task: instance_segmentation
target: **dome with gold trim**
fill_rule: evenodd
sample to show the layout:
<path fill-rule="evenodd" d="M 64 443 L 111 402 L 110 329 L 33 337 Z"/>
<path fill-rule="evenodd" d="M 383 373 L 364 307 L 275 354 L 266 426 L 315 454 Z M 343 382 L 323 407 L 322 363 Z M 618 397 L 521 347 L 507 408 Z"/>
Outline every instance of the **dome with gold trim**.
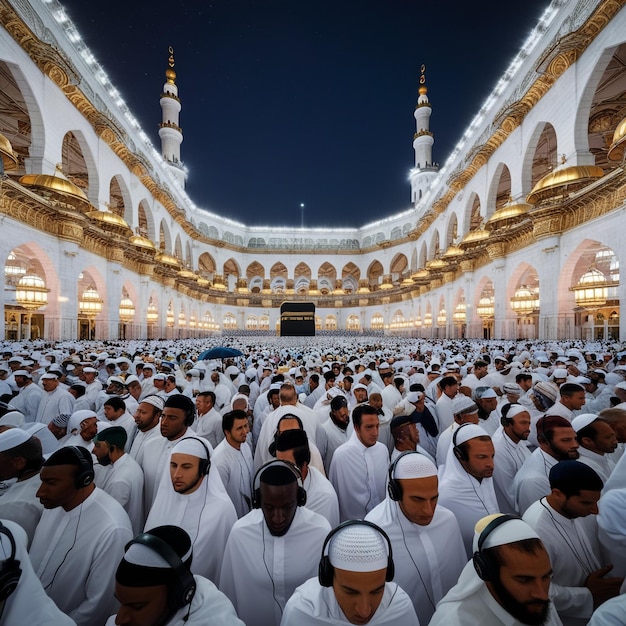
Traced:
<path fill-rule="evenodd" d="M 180 268 L 180 262 L 178 258 L 174 256 L 168 254 L 164 252 L 160 252 L 156 257 L 156 261 L 157 261 L 163 264 L 171 267 Z"/>
<path fill-rule="evenodd" d="M 472 246 L 485 241 L 490 237 L 490 232 L 480 225 L 479 228 L 469 231 L 463 238 L 458 246 L 463 248 Z"/>
<path fill-rule="evenodd" d="M 0 133 L 0 154 L 2 159 L 3 165 L 5 170 L 12 170 L 17 168 L 18 159 L 16 155 L 13 150 L 12 144 L 10 142 L 7 137 Z"/>
<path fill-rule="evenodd" d="M 140 234 L 130 236 L 130 243 L 136 247 L 145 249 L 150 250 L 157 250 L 155 245 L 149 238 L 145 237 Z"/>
<path fill-rule="evenodd" d="M 538 204 L 542 201 L 565 196 L 582 189 L 603 176 L 604 172 L 600 167 L 593 165 L 576 165 L 578 166 L 561 167 L 548 174 L 539 180 L 527 198 L 528 204 Z"/>
<path fill-rule="evenodd" d="M 126 232 L 131 230 L 128 224 L 121 216 L 109 211 L 99 210 L 95 211 L 91 211 L 86 214 L 88 219 L 95 222 L 104 229 L 126 234 Z"/>
<path fill-rule="evenodd" d="M 26 174 L 19 179 L 19 183 L 25 186 L 33 189 L 45 197 L 49 196 L 58 200 L 63 200 L 74 206 L 85 208 L 89 207 L 90 203 L 85 193 L 76 185 L 66 178 L 58 165 L 53 175 L 41 174 Z"/>
<path fill-rule="evenodd" d="M 626 145 L 626 118 L 624 118 L 618 125 L 614 133 L 612 142 L 607 155 L 610 161 L 622 161 L 624 157 Z"/>
<path fill-rule="evenodd" d="M 522 217 L 532 209 L 531 205 L 526 203 L 516 202 L 511 199 L 511 200 L 494 212 L 487 222 L 486 227 L 487 230 L 493 230 L 503 226 L 514 225 L 521 221 Z"/>

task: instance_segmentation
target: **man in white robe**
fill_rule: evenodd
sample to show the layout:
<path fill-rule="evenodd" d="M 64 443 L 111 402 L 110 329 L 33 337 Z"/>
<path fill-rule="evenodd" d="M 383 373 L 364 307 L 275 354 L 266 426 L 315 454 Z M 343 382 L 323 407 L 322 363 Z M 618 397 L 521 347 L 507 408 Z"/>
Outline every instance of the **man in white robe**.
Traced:
<path fill-rule="evenodd" d="M 20 411 L 25 417 L 25 422 L 35 422 L 37 417 L 38 409 L 40 403 L 45 393 L 38 385 L 33 382 L 32 374 L 26 370 L 18 370 L 13 373 L 15 382 L 19 390 L 18 395 L 13 398 L 10 403 L 14 409 Z"/>
<path fill-rule="evenodd" d="M 339 506 L 336 493 L 330 481 L 316 468 L 310 465 L 311 453 L 306 432 L 300 429 L 290 429 L 282 432 L 276 439 L 276 459 L 292 462 L 300 471 L 302 477 L 303 485 L 307 495 L 306 507 L 326 518 L 332 528 L 339 524 Z"/>
<path fill-rule="evenodd" d="M 616 576 L 626 576 L 626 488 L 609 490 L 603 494 L 598 504 L 599 512 L 597 519 L 599 531 L 599 539 L 603 550 L 603 554 L 610 558 L 614 565 L 612 574 Z"/>
<path fill-rule="evenodd" d="M 572 426 L 576 434 L 576 438 L 579 444 L 579 460 L 593 468 L 605 484 L 608 480 L 614 468 L 614 464 L 610 459 L 618 444 L 615 432 L 611 426 L 594 414 L 582 414 L 575 417 L 572 422 Z"/>
<path fill-rule="evenodd" d="M 93 453 L 99 463 L 96 467 L 96 485 L 110 495 L 123 506 L 129 517 L 134 535 L 138 534 L 142 530 L 145 518 L 143 506 L 143 494 L 144 480 L 143 473 L 139 465 L 130 455 L 125 453 L 125 446 L 127 442 L 127 432 L 122 426 L 112 426 L 96 434 L 94 438 L 94 444 Z"/>
<path fill-rule="evenodd" d="M 119 624 L 156 624 L 166 626 L 245 626 L 237 617 L 231 602 L 208 579 L 191 573 L 193 554 L 190 538 L 183 529 L 173 526 L 163 526 L 154 528 L 135 538 L 127 548 L 115 574 L 115 594 L 120 602 L 120 607 L 116 615 L 110 617 L 105 626 Z M 166 559 L 163 552 L 173 553 L 172 558 Z M 181 565 L 178 570 L 173 567 L 172 561 Z"/>
<path fill-rule="evenodd" d="M 169 465 L 164 470 L 154 503 L 150 511 L 145 525 L 146 529 L 163 525 L 174 525 L 183 528 L 190 536 L 196 558 L 192 567 L 193 573 L 206 577 L 217 584 L 222 566 L 223 549 L 231 529 L 237 518 L 233 504 L 225 490 L 218 471 L 211 467 L 209 448 L 205 442 L 199 438 L 187 436 L 179 440 L 171 449 Z"/>
<path fill-rule="evenodd" d="M 219 587 L 231 600 L 240 618 L 249 626 L 278 626 L 286 603 L 296 587 L 316 574 L 321 546 L 331 527 L 324 518 L 302 506 L 306 498 L 297 469 L 287 462 L 275 460 L 258 470 L 255 480 L 255 503 L 258 507 L 235 523 L 229 536 L 225 551 Z"/>
<path fill-rule="evenodd" d="M 515 494 L 516 509 L 522 515 L 533 503 L 550 492 L 549 481 L 549 471 L 558 461 L 577 459 L 579 445 L 576 440 L 576 433 L 567 419 L 557 415 L 546 415 L 538 420 L 536 427 L 539 446 L 524 463 L 517 473 L 513 482 L 513 490 Z"/>
<path fill-rule="evenodd" d="M 39 377 L 45 393 L 38 406 L 36 421 L 47 424 L 57 416 L 69 416 L 73 413 L 74 398 L 68 391 L 60 386 L 59 378 L 54 373 L 46 373 Z"/>
<path fill-rule="evenodd" d="M 123 427 L 127 432 L 126 452 L 130 451 L 135 436 L 137 431 L 137 427 L 133 416 L 127 410 L 125 401 L 121 397 L 114 396 L 105 401 L 103 407 L 104 417 L 107 423 L 111 425 Z"/>
<path fill-rule="evenodd" d="M 36 496 L 38 490 L 41 484 L 39 473 L 43 461 L 41 444 L 38 439 L 19 428 L 10 428 L 0 433 L 0 481 L 16 480 L 0 499 L 0 518 L 13 521 L 21 526 L 27 534 L 29 546 L 32 541 L 35 531 L 43 511 L 43 507 Z"/>
<path fill-rule="evenodd" d="M 458 393 L 459 384 L 456 378 L 452 376 L 445 376 L 438 381 L 437 385 L 441 393 L 436 402 L 436 408 L 439 424 L 439 431 L 440 433 L 453 424 L 454 420 L 452 406 L 452 402 Z"/>
<path fill-rule="evenodd" d="M 216 397 L 214 391 L 206 391 L 198 394 L 195 399 L 197 410 L 197 418 L 194 424 L 194 429 L 197 435 L 208 440 L 215 449 L 224 439 L 224 433 L 222 429 L 222 415 L 215 407 L 215 403 Z"/>
<path fill-rule="evenodd" d="M 550 599 L 551 566 L 548 554 L 537 533 L 520 519 L 507 517 L 497 525 L 502 515 L 489 515 L 477 523 L 473 546 L 475 557 L 466 564 L 457 583 L 440 602 L 429 626 L 522 626 L 526 624 L 541 624 L 545 626 L 558 626 L 562 623 Z M 518 579 L 527 581 L 525 585 L 519 584 Z M 474 567 L 477 556 L 479 568 Z M 481 567 L 485 562 L 489 568 Z"/>
<path fill-rule="evenodd" d="M 419 622 L 408 595 L 392 579 L 389 567 L 392 560 L 386 538 L 381 530 L 360 521 L 346 526 L 340 526 L 331 533 L 324 544 L 322 564 L 317 578 L 312 578 L 296 589 L 286 606 L 280 626 L 318 626 L 326 624 L 367 624 L 371 626 L 418 626 Z"/>
<path fill-rule="evenodd" d="M 331 400 L 330 407 L 329 417 L 318 426 L 316 434 L 316 444 L 322 457 L 326 474 L 329 475 L 330 467 L 334 453 L 339 446 L 345 443 L 348 439 L 349 435 L 347 431 L 350 420 L 350 415 L 346 398 L 341 394 Z"/>
<path fill-rule="evenodd" d="M 226 413 L 222 419 L 222 425 L 225 437 L 215 449 L 211 461 L 213 466 L 219 473 L 225 488 L 234 506 L 238 518 L 242 517 L 251 511 L 251 497 L 253 474 L 253 457 L 247 438 L 249 431 L 249 420 L 245 411 L 236 410 Z"/>
<path fill-rule="evenodd" d="M 129 455 L 136 460 L 139 465 L 142 466 L 144 452 L 148 442 L 153 439 L 162 437 L 160 430 L 160 419 L 164 404 L 163 399 L 159 396 L 154 394 L 144 397 L 138 405 L 134 415 L 134 420 L 137 427 L 137 431 L 130 450 Z"/>
<path fill-rule="evenodd" d="M 0 562 L 5 563 L 12 558 L 19 563 L 20 574 L 18 584 L 2 604 L 0 619 L 0 624 L 8 626 L 14 625 L 60 626 L 75 626 L 76 622 L 60 610 L 44 590 L 39 579 L 35 573 L 27 549 L 27 536 L 22 527 L 13 521 L 2 519 L 0 525 L 4 530 L 0 534 Z M 9 535 L 13 538 L 15 546 L 13 549 Z"/>
<path fill-rule="evenodd" d="M 517 514 L 513 483 L 515 476 L 526 460 L 532 454 L 526 443 L 530 432 L 531 419 L 527 408 L 520 404 L 507 404 L 502 407 L 501 424 L 492 437 L 495 450 L 493 479 L 495 492 L 501 512 L 509 514 Z"/>
<path fill-rule="evenodd" d="M 453 512 L 459 524 L 468 557 L 472 554 L 472 542 L 475 523 L 486 515 L 500 512 L 493 487 L 494 449 L 491 439 L 481 427 L 470 422 L 460 426 L 455 432 L 439 484 L 439 503 Z"/>
<path fill-rule="evenodd" d="M 104 622 L 115 606 L 113 594 L 115 569 L 123 553 L 124 547 L 133 536 L 128 516 L 120 504 L 94 484 L 92 455 L 83 447 L 64 447 L 55 452 L 43 465 L 40 475 L 42 484 L 37 494 L 45 509 L 37 526 L 30 551 L 33 567 L 47 593 L 61 610 L 66 613 L 80 626 L 91 626 Z"/>
<path fill-rule="evenodd" d="M 533 504 L 525 513 L 523 518 L 540 536 L 549 554 L 553 569 L 554 602 L 565 626 L 576 626 L 586 624 L 596 606 L 618 594 L 624 579 L 607 576 L 612 567 L 603 561 L 598 536 L 597 517 L 598 509 L 597 504 L 600 498 L 603 482 L 595 471 L 587 465 L 575 460 L 559 461 L 550 471 L 549 476 L 551 490 L 549 494 Z"/>
<path fill-rule="evenodd" d="M 380 526 L 389 536 L 393 550 L 395 569 L 394 581 L 409 595 L 421 624 L 428 624 L 439 601 L 456 583 L 466 561 L 466 554 L 458 523 L 454 515 L 446 508 L 437 504 L 438 494 L 437 468 L 434 463 L 421 453 L 408 451 L 402 454 L 390 468 L 387 498 L 364 518 Z"/>
<path fill-rule="evenodd" d="M 389 455 L 387 447 L 378 441 L 379 421 L 377 410 L 368 405 L 357 405 L 352 414 L 354 431 L 348 441 L 336 450 L 331 464 L 329 478 L 335 489 L 339 502 L 341 520 L 361 519 L 384 499 L 386 475 L 389 463 Z"/>

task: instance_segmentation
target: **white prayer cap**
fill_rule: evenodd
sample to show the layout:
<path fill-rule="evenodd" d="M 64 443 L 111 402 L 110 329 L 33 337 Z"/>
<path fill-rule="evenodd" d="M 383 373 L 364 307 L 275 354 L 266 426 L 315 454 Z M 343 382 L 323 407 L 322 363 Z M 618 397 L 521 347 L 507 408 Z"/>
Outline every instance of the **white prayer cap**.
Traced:
<path fill-rule="evenodd" d="M 191 377 L 194 378 L 199 378 L 200 374 L 200 372 L 198 369 L 192 368 L 187 371 L 186 375 Z"/>
<path fill-rule="evenodd" d="M 14 448 L 24 443 L 30 439 L 30 435 L 20 428 L 12 427 L 0 433 L 0 453 Z"/>
<path fill-rule="evenodd" d="M 478 413 L 478 407 L 472 399 L 467 396 L 463 394 L 459 394 L 453 399 L 452 404 L 452 412 L 454 415 L 467 414 Z"/>
<path fill-rule="evenodd" d="M 582 385 L 591 383 L 590 379 L 584 376 L 577 376 L 574 380 L 574 382 Z"/>
<path fill-rule="evenodd" d="M 154 372 L 156 369 L 155 365 L 152 363 L 145 363 L 143 366 L 143 370 L 148 369 Z"/>
<path fill-rule="evenodd" d="M 502 387 L 503 390 L 505 394 L 517 395 L 521 395 L 522 391 L 522 390 L 519 384 L 515 383 L 505 383 Z"/>
<path fill-rule="evenodd" d="M 494 389 L 490 387 L 477 387 L 473 393 L 473 397 L 476 399 L 483 399 L 496 398 L 497 395 Z"/>
<path fill-rule="evenodd" d="M 369 525 L 355 523 L 345 527 L 340 530 L 331 538 L 328 550 L 329 559 L 332 566 L 339 569 L 354 572 L 369 572 L 378 571 L 386 568 L 388 563 L 388 549 L 386 541 L 381 533 Z"/>
<path fill-rule="evenodd" d="M 138 377 L 137 376 L 133 374 L 134 375 L 129 375 L 125 380 L 125 385 L 127 386 L 130 384 L 134 382 L 140 382 Z"/>
<path fill-rule="evenodd" d="M 626 390 L 626 381 L 621 381 L 623 382 L 618 382 L 618 383 L 614 385 L 614 389 L 617 389 Z"/>
<path fill-rule="evenodd" d="M 525 540 L 530 539 L 540 539 L 539 535 L 534 531 L 530 525 L 521 519 L 514 518 L 503 523 L 488 534 L 481 547 L 482 550 Z M 481 519 L 476 523 L 474 531 L 473 548 L 474 553 L 478 550 L 478 541 L 481 534 L 488 525 L 503 514 L 497 513 L 485 517 Z"/>
<path fill-rule="evenodd" d="M 83 368 L 83 373 L 97 373 L 97 371 L 95 368 L 88 366 Z"/>
<path fill-rule="evenodd" d="M 403 455 L 397 460 L 393 474 L 393 478 L 398 479 L 407 479 L 424 478 L 437 476 L 437 467 L 425 456 L 417 452 Z"/>
<path fill-rule="evenodd" d="M 482 436 L 490 436 L 482 427 L 472 423 L 467 423 L 462 425 L 457 429 L 455 439 L 457 447 L 458 446 L 474 438 Z"/>
<path fill-rule="evenodd" d="M 421 398 L 424 394 L 423 392 L 419 391 L 414 391 L 407 393 L 406 398 L 409 402 L 413 403 L 417 403 Z"/>
<path fill-rule="evenodd" d="M 79 424 L 86 419 L 93 418 L 91 417 L 98 418 L 95 412 L 87 409 L 83 409 L 73 412 L 70 418 L 71 419 L 73 418 L 75 422 Z"/>
<path fill-rule="evenodd" d="M 107 380 L 107 385 L 114 383 L 121 384 L 119 385 L 125 386 L 125 381 L 121 377 L 115 376 L 110 376 Z"/>
<path fill-rule="evenodd" d="M 155 407 L 160 411 L 162 411 L 164 407 L 164 399 L 158 395 L 152 394 L 141 399 L 140 404 L 145 403 L 149 404 Z"/>
<path fill-rule="evenodd" d="M 208 459 L 208 453 L 207 455 L 208 447 L 196 438 L 189 437 L 183 439 L 172 448 L 171 454 L 187 454 L 202 459 Z"/>
<path fill-rule="evenodd" d="M 523 405 L 519 404 L 511 404 L 506 416 L 507 419 L 511 419 L 516 416 L 524 412 L 528 412 L 528 408 Z"/>
<path fill-rule="evenodd" d="M 573 418 L 572 422 L 572 426 L 575 432 L 577 433 L 595 421 L 599 418 L 597 414 L 586 413 L 584 414 L 580 414 Z"/>
<path fill-rule="evenodd" d="M 149 568 L 168 569 L 173 568 L 170 563 L 153 549 L 144 544 L 138 543 L 132 543 L 124 555 L 124 560 L 133 565 Z M 192 547 L 190 547 L 187 553 L 181 559 L 184 563 L 191 555 Z"/>
<path fill-rule="evenodd" d="M 367 391 L 368 390 L 367 386 L 361 383 L 357 383 L 352 386 L 352 392 L 356 391 L 358 389 L 363 389 Z"/>
<path fill-rule="evenodd" d="M 567 378 L 568 374 L 566 369 L 564 369 L 558 368 L 560 369 L 555 369 L 553 373 L 553 378 L 558 379 L 563 378 Z"/>
<path fill-rule="evenodd" d="M 25 422 L 25 418 L 24 414 L 19 411 L 15 410 L 10 410 L 4 415 L 0 418 L 0 426 L 8 426 L 21 427 Z"/>
<path fill-rule="evenodd" d="M 224 373 L 229 376 L 235 376 L 239 375 L 240 371 L 239 370 L 236 366 L 232 365 L 228 367 L 227 367 Z"/>
<path fill-rule="evenodd" d="M 26 370 L 20 369 L 21 370 L 17 370 L 14 372 L 14 376 L 22 376 L 30 378 L 32 378 L 32 374 Z"/>
<path fill-rule="evenodd" d="M 46 373 L 41 376 L 40 379 L 41 380 L 52 379 L 58 379 L 57 375 L 53 373 L 49 372 L 51 373 Z"/>

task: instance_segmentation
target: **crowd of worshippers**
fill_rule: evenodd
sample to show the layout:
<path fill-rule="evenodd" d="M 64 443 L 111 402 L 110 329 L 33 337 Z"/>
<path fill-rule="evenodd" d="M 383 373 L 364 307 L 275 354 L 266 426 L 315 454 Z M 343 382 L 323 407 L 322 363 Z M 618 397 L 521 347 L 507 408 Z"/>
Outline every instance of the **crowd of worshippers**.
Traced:
<path fill-rule="evenodd" d="M 4 344 L 0 383 L 0 625 L 191 625 L 304 626 L 322 624 L 423 625 L 625 625 L 626 619 L 626 352 L 615 346 L 588 344 L 407 341 L 372 345 L 352 339 L 338 350 L 331 347 L 260 344 L 246 347 L 240 360 L 199 361 L 200 342 L 94 344 Z"/>

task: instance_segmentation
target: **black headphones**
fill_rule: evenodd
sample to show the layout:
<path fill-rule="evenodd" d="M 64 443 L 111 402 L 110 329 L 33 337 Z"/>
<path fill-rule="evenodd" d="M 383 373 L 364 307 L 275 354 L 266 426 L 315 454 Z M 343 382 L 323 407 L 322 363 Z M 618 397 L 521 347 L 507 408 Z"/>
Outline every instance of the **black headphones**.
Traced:
<path fill-rule="evenodd" d="M 95 474 L 94 471 L 93 466 L 82 454 L 77 446 L 68 446 L 67 448 L 74 454 L 79 462 L 79 468 L 76 476 L 74 485 L 77 490 L 88 486 L 93 482 Z"/>
<path fill-rule="evenodd" d="M 211 464 L 210 457 L 210 453 L 208 447 L 205 442 L 201 439 L 197 437 L 184 437 L 181 441 L 186 439 L 198 441 L 202 445 L 205 450 L 207 454 L 207 459 L 199 458 L 199 473 L 202 477 L 202 475 L 208 475 L 210 468 Z"/>
<path fill-rule="evenodd" d="M 395 470 L 398 463 L 404 456 L 415 454 L 420 454 L 418 451 L 411 450 L 402 452 L 390 465 L 388 472 L 388 483 L 387 488 L 390 499 L 394 501 L 400 501 L 402 497 L 402 488 L 398 480 L 394 476 Z"/>
<path fill-rule="evenodd" d="M 466 451 L 457 444 L 457 438 L 458 434 L 462 428 L 472 424 L 469 422 L 460 425 L 453 433 L 452 441 L 453 449 L 453 453 L 456 458 L 461 462 L 468 462 L 468 457 Z"/>
<path fill-rule="evenodd" d="M 142 533 L 129 542 L 125 547 L 125 553 L 132 544 L 138 544 L 146 546 L 164 559 L 172 569 L 174 573 L 175 579 L 174 587 L 168 597 L 168 603 L 171 609 L 175 611 L 191 603 L 196 591 L 196 582 L 189 568 L 182 560 L 173 548 L 162 539 L 149 533 Z"/>
<path fill-rule="evenodd" d="M 297 506 L 305 506 L 307 499 L 306 489 L 304 489 L 300 470 L 293 464 L 288 461 L 275 459 L 263 465 L 256 473 L 254 477 L 251 504 L 252 502 L 252 508 L 256 509 L 261 508 L 262 502 L 261 491 L 260 487 L 261 481 L 261 475 L 269 466 L 283 466 L 290 470 L 296 478 L 298 486 L 297 495 Z"/>
<path fill-rule="evenodd" d="M 11 555 L 4 561 L 0 567 L 0 602 L 5 602 L 16 589 L 20 579 L 22 572 L 20 568 L 20 561 L 16 560 L 16 544 L 13 536 L 9 529 L 0 522 L 0 535 L 6 536 L 10 542 L 11 550 Z"/>
<path fill-rule="evenodd" d="M 189 398 L 181 394 L 176 394 L 181 397 L 176 399 L 184 398 L 184 402 L 188 402 L 187 408 L 177 407 L 172 406 L 168 408 L 182 408 L 185 412 L 184 425 L 188 427 L 192 426 L 194 422 L 196 415 L 196 408 L 194 402 Z M 165 405 L 164 409 L 168 407 Z"/>
<path fill-rule="evenodd" d="M 508 413 L 513 405 L 519 405 L 519 403 L 508 403 L 502 407 L 501 412 L 500 422 L 503 427 L 510 426 L 513 422 L 513 418 L 507 418 Z"/>
<path fill-rule="evenodd" d="M 318 570 L 318 579 L 321 586 L 326 587 L 331 587 L 333 583 L 334 572 L 334 568 L 326 551 L 332 538 L 338 533 L 345 528 L 358 525 L 370 527 L 377 531 L 386 541 L 388 548 L 388 555 L 385 581 L 390 583 L 393 579 L 395 574 L 395 568 L 393 558 L 391 541 L 385 531 L 375 524 L 366 520 L 349 520 L 340 524 L 328 534 L 323 544 L 321 557 Z"/>
<path fill-rule="evenodd" d="M 521 520 L 520 516 L 504 514 L 492 520 L 483 530 L 478 538 L 477 549 L 473 555 L 473 564 L 477 574 L 481 580 L 486 582 L 494 580 L 498 574 L 498 567 L 494 560 L 488 556 L 482 551 L 482 547 L 490 534 L 501 525 L 512 520 Z"/>

